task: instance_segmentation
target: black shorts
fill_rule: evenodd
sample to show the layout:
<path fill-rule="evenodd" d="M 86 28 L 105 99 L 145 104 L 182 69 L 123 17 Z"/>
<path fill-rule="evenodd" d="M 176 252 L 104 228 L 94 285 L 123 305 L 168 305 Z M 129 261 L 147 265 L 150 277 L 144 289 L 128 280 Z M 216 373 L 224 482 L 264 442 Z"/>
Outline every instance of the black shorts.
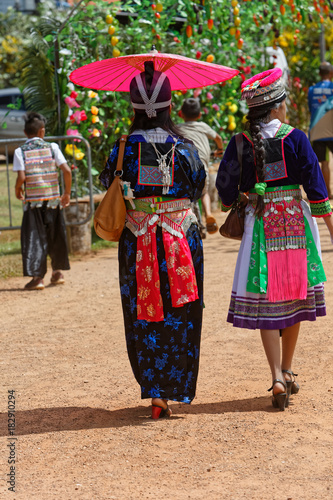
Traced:
<path fill-rule="evenodd" d="M 312 147 L 317 157 L 319 162 L 325 161 L 326 159 L 326 155 L 327 147 L 333 154 L 333 140 L 317 140 L 312 142 Z"/>

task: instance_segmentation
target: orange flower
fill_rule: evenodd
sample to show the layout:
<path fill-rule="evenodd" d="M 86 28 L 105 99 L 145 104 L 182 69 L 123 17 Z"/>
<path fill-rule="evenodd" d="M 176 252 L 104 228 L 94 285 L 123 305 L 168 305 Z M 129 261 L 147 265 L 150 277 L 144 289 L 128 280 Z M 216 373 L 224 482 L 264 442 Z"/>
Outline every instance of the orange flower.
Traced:
<path fill-rule="evenodd" d="M 99 117 L 94 115 L 91 120 L 93 124 L 98 123 L 99 121 Z"/>
<path fill-rule="evenodd" d="M 91 113 L 94 115 L 98 115 L 99 109 L 95 106 L 91 106 Z"/>
<path fill-rule="evenodd" d="M 100 132 L 99 130 L 95 128 L 94 130 L 93 128 L 92 135 L 94 137 L 98 137 L 100 136 Z"/>

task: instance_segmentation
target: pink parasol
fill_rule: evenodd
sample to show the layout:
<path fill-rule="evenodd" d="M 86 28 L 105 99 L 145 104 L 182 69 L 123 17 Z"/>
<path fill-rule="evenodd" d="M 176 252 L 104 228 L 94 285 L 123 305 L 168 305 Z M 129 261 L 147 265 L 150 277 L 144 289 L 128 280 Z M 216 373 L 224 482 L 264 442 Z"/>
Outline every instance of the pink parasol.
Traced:
<path fill-rule="evenodd" d="M 129 92 L 131 79 L 144 70 L 144 61 L 154 61 L 155 70 L 166 73 L 170 81 L 172 90 L 184 90 L 212 85 L 230 79 L 239 73 L 239 71 L 229 67 L 206 62 L 193 59 L 174 54 L 160 53 L 153 49 L 150 53 L 124 56 L 94 62 L 78 68 L 71 73 L 70 79 L 73 83 L 90 89 L 110 91 L 122 91 Z"/>

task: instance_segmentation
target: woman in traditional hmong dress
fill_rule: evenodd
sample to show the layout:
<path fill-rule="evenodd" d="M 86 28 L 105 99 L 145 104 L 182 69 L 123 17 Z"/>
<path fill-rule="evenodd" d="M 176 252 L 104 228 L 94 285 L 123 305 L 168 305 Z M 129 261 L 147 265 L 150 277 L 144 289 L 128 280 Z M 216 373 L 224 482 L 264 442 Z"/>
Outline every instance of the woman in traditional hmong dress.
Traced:
<path fill-rule="evenodd" d="M 326 315 L 323 283 L 326 279 L 322 264 L 318 229 L 314 217 L 323 217 L 332 238 L 333 232 L 332 213 L 324 180 L 316 157 L 306 136 L 303 132 L 284 123 L 286 116 L 285 91 L 281 80 L 282 72 L 278 67 L 254 76 L 242 84 L 242 99 L 246 99 L 249 109 L 247 117 L 248 130 L 242 134 L 242 173 L 240 191 L 249 194 L 246 210 L 245 229 L 237 261 L 227 321 L 240 328 L 260 329 L 262 341 L 272 374 L 273 406 L 283 410 L 288 406 L 290 395 L 298 392 L 299 388 L 292 370 L 292 361 L 300 327 L 300 322 L 305 320 L 314 321 L 317 317 Z M 222 211 L 228 211 L 239 195 L 238 190 L 240 171 L 235 137 L 232 137 L 219 168 L 216 185 L 222 202 Z M 302 199 L 300 184 L 304 188 L 309 201 L 309 205 Z M 280 336 L 282 336 L 282 361 L 280 353 Z"/>
<path fill-rule="evenodd" d="M 192 143 L 182 138 L 170 118 L 171 88 L 167 76 L 154 70 L 151 63 L 145 63 L 145 71 L 131 81 L 130 94 L 135 115 L 130 134 L 126 142 L 122 178 L 127 208 L 126 224 L 119 243 L 119 277 L 128 354 L 135 378 L 141 387 L 141 398 L 152 398 L 152 417 L 170 416 L 171 412 L 167 404 L 168 400 L 190 403 L 194 397 L 198 372 L 203 302 L 203 262 L 202 243 L 196 219 L 189 204 L 200 197 L 205 181 L 205 170 Z M 119 140 L 112 151 L 100 179 L 106 188 L 111 184 L 116 167 L 119 145 Z"/>

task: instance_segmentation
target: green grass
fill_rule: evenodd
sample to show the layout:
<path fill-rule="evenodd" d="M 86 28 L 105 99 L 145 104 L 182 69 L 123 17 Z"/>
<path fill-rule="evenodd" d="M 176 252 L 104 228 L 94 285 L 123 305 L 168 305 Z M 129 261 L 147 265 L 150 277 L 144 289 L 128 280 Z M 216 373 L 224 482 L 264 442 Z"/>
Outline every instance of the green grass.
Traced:
<path fill-rule="evenodd" d="M 119 243 L 106 241 L 102 239 L 96 234 L 92 222 L 92 250 L 96 251 L 100 249 L 109 248 L 113 248 L 118 246 L 118 244 Z"/>
<path fill-rule="evenodd" d="M 8 182 L 6 169 L 5 165 L 1 164 L 0 167 L 0 227 L 9 227 L 10 225 L 9 207 L 8 200 Z M 22 202 L 16 199 L 15 194 L 15 186 L 16 178 L 17 174 L 11 171 L 12 167 L 13 166 L 9 165 L 9 185 L 11 205 L 11 211 L 12 217 L 11 226 L 20 226 L 22 219 Z"/>
<path fill-rule="evenodd" d="M 20 230 L 13 230 L 9 231 L 5 231 L 1 232 L 0 237 L 0 279 L 4 279 L 9 277 L 22 276 L 22 261 L 21 257 L 20 234 Z"/>

